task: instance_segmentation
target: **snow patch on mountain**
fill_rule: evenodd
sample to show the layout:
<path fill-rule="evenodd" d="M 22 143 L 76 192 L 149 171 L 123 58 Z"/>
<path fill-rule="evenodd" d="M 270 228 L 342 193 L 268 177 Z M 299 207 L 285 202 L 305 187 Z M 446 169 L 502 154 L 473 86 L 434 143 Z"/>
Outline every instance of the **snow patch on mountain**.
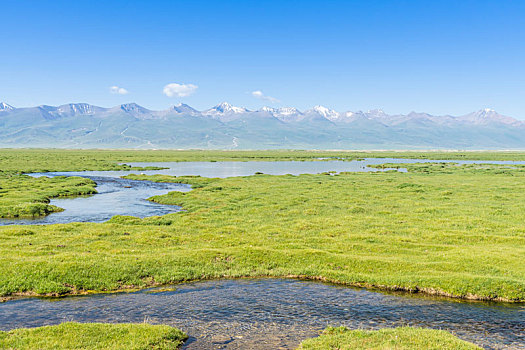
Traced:
<path fill-rule="evenodd" d="M 120 109 L 131 114 L 144 114 L 149 112 L 149 110 L 135 103 L 126 103 L 128 104 L 124 104 L 120 105 Z"/>
<path fill-rule="evenodd" d="M 85 103 L 74 103 L 58 106 L 55 112 L 56 113 L 62 116 L 66 116 L 87 115 L 91 115 L 95 113 L 99 108 L 93 106 Z"/>
<path fill-rule="evenodd" d="M 0 102 L 0 112 L 7 112 L 11 111 L 15 109 L 14 107 L 4 102 Z"/>
<path fill-rule="evenodd" d="M 184 114 L 193 116 L 198 115 L 200 115 L 200 112 L 188 105 L 186 104 L 180 103 L 176 105 L 171 107 L 168 111 L 169 112 L 175 112 L 179 114 Z"/>
<path fill-rule="evenodd" d="M 230 104 L 226 102 L 223 102 L 201 113 L 204 115 L 213 116 L 219 116 L 229 114 L 239 114 L 251 112 L 249 110 L 243 107 L 237 107 Z"/>
<path fill-rule="evenodd" d="M 320 105 L 318 105 L 313 107 L 312 111 L 317 113 L 327 119 L 331 121 L 336 121 L 340 119 L 341 118 L 341 114 L 336 111 Z"/>
<path fill-rule="evenodd" d="M 303 113 L 298 110 L 297 108 L 289 107 L 274 108 L 265 106 L 266 107 L 262 107 L 260 111 L 265 112 L 270 114 L 274 117 L 284 122 L 289 121 L 291 121 L 299 119 L 302 117 Z"/>
<path fill-rule="evenodd" d="M 366 111 L 366 115 L 370 118 L 381 118 L 388 117 L 388 113 L 387 115 L 382 109 L 374 109 Z"/>

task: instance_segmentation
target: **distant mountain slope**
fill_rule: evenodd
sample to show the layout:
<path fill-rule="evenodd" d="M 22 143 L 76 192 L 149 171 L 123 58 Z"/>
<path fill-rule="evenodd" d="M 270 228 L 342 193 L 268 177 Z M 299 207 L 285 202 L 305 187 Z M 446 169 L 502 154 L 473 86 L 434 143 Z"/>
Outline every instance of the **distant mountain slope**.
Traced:
<path fill-rule="evenodd" d="M 199 111 L 185 104 L 180 104 L 163 111 L 152 111 L 134 103 L 130 103 L 110 108 L 104 108 L 82 103 L 75 103 L 58 106 L 41 106 L 26 108 L 16 108 L 6 103 L 0 103 L 0 147 L 125 148 L 172 148 L 247 149 L 296 148 L 307 149 L 431 149 L 525 149 L 525 122 L 499 114 L 493 110 L 485 109 L 462 116 L 435 116 L 425 113 L 412 112 L 406 115 L 389 115 L 381 110 L 346 112 L 341 113 L 322 106 L 317 106 L 303 112 L 291 107 L 279 108 L 264 107 L 256 111 L 233 106 L 225 102 L 204 111 Z"/>

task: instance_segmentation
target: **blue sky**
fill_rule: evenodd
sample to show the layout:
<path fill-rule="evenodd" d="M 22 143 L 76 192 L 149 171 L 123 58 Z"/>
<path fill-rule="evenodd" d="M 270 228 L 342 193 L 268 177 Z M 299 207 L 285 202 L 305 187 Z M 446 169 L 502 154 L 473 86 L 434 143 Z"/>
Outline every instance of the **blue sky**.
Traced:
<path fill-rule="evenodd" d="M 1 1 L 0 40 L 0 100 L 19 107 L 43 104 L 57 105 L 72 102 L 86 102 L 103 106 L 110 106 L 132 101 L 153 109 L 162 109 L 182 101 L 202 110 L 223 101 L 253 109 L 266 105 L 293 106 L 303 109 L 319 104 L 341 111 L 381 108 L 390 113 L 407 113 L 413 110 L 456 115 L 487 107 L 520 119 L 525 119 L 525 1 L 160 1 Z M 166 84 L 186 84 L 181 87 L 173 85 L 163 93 Z"/>

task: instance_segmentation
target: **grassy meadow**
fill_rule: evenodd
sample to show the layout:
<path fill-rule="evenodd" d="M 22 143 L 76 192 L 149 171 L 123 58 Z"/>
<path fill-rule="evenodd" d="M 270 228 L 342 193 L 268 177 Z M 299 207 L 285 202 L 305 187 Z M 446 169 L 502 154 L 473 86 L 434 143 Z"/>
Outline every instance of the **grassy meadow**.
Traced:
<path fill-rule="evenodd" d="M 280 161 L 291 160 L 298 161 L 333 160 L 350 160 L 366 158 L 408 158 L 412 159 L 495 160 L 525 160 L 525 152 L 510 151 L 506 152 L 479 152 L 473 151 L 459 152 L 383 151 L 313 151 L 291 150 L 253 151 L 211 151 L 189 150 L 118 150 L 98 149 L 76 150 L 48 149 L 0 149 L 0 176 L 4 174 L 55 171 L 110 170 L 128 170 L 132 167 L 121 163 L 131 162 L 196 161 Z"/>
<path fill-rule="evenodd" d="M 25 175 L 0 175 L 0 218 L 23 218 L 44 216 L 54 212 L 61 211 L 62 209 L 49 204 L 51 198 L 62 197 L 68 197 L 93 194 L 97 192 L 95 188 L 96 183 L 89 179 L 78 177 L 53 177 L 55 178 L 43 177 L 35 178 Z"/>
<path fill-rule="evenodd" d="M 54 326 L 49 326 L 27 329 L 17 329 L 7 332 L 0 331 L 0 349 L 32 350 L 37 349 L 74 350 L 104 350 L 108 349 L 117 350 L 143 350 L 152 349 L 161 350 L 176 349 L 188 338 L 184 333 L 172 327 L 160 325 L 138 324 L 113 324 L 91 323 L 77 323 L 69 322 Z"/>
<path fill-rule="evenodd" d="M 417 349 L 436 350 L 469 350 L 482 349 L 472 344 L 461 340 L 455 337 L 451 334 L 445 331 L 406 327 L 396 328 L 387 328 L 376 331 L 350 330 L 344 327 L 337 328 L 329 327 L 323 333 L 320 337 L 306 340 L 301 344 L 299 350 L 331 350 L 335 349 L 342 350 L 389 350 L 393 349 L 400 350 L 413 350 Z"/>
<path fill-rule="evenodd" d="M 388 168 L 405 167 L 409 172 L 355 173 L 274 176 L 262 174 L 244 177 L 218 178 L 129 175 L 131 179 L 192 184 L 193 190 L 187 193 L 175 192 L 149 199 L 155 202 L 182 206 L 186 211 L 158 217 L 140 218 L 116 216 L 106 223 L 80 223 L 22 226 L 0 226 L 0 301 L 16 296 L 44 295 L 51 296 L 125 290 L 198 279 L 260 277 L 294 277 L 391 290 L 400 290 L 463 298 L 506 301 L 525 301 L 525 166 L 432 164 L 385 164 Z M 125 162 L 154 161 L 272 161 L 287 160 L 310 161 L 329 159 L 349 160 L 370 157 L 393 157 L 438 159 L 525 160 L 525 153 L 443 152 L 428 153 L 412 152 L 208 151 L 15 150 L 0 150 L 0 217 L 26 217 L 46 215 L 62 209 L 49 205 L 50 198 L 96 193 L 95 182 L 77 177 L 33 178 L 22 174 L 28 172 L 133 169 Z M 188 336 L 173 327 L 142 324 L 89 324 L 65 323 L 60 325 L 0 332 L 0 349 L 176 349 Z M 299 349 L 474 349 L 478 348 L 443 331 L 407 327 L 369 331 L 329 327 L 320 337 L 304 340 Z"/>
<path fill-rule="evenodd" d="M 525 300 L 525 214 L 525 173 L 522 167 L 427 165 L 423 172 L 420 165 L 410 165 L 409 173 L 355 173 L 284 176 L 259 175 L 221 179 L 134 175 L 129 178 L 191 184 L 195 190 L 185 193 L 174 192 L 150 199 L 160 203 L 181 205 L 185 212 L 143 219 L 117 216 L 106 223 L 77 223 L 36 226 L 0 226 L 0 295 L 6 297 L 17 295 L 54 295 L 127 289 L 199 279 L 263 276 L 317 279 L 346 284 L 477 299 L 517 301 Z M 4 174 L 2 179 L 24 177 L 16 174 L 30 169 L 41 171 L 44 162 L 49 170 L 77 170 L 85 168 L 117 169 L 121 161 L 160 160 L 221 160 L 233 155 L 240 161 L 248 158 L 280 160 L 296 153 L 311 160 L 332 153 L 295 151 L 248 152 L 150 151 L 51 151 L 52 155 L 43 160 L 46 151 L 7 150 L 0 153 Z M 502 153 L 501 158 L 524 159 L 524 153 Z M 493 153 L 472 153 L 473 157 L 491 159 L 498 155 Z M 83 152 L 86 158 L 75 166 L 71 162 Z M 65 186 L 72 179 L 57 179 Z M 12 196 L 13 189 L 2 194 L 7 197 Z"/>

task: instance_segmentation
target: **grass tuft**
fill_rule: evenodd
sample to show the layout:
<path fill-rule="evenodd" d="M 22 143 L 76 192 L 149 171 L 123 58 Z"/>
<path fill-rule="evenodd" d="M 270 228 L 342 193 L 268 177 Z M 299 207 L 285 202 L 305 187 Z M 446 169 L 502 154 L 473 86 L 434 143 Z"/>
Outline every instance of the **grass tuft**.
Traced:
<path fill-rule="evenodd" d="M 103 350 L 107 349 L 118 350 L 148 350 L 153 349 L 158 350 L 177 349 L 187 337 L 182 331 L 168 326 L 143 324 L 114 324 L 92 323 L 63 323 L 55 326 L 49 326 L 27 329 L 17 329 L 7 332 L 0 332 L 0 349 L 28 350 L 39 349 L 72 350 Z"/>
<path fill-rule="evenodd" d="M 357 330 L 351 330 L 344 327 L 328 327 L 320 337 L 305 340 L 298 349 L 300 350 L 395 350 L 469 350 L 482 349 L 472 344 L 461 340 L 446 331 L 407 327 L 393 328 L 387 328 L 375 331 Z"/>

